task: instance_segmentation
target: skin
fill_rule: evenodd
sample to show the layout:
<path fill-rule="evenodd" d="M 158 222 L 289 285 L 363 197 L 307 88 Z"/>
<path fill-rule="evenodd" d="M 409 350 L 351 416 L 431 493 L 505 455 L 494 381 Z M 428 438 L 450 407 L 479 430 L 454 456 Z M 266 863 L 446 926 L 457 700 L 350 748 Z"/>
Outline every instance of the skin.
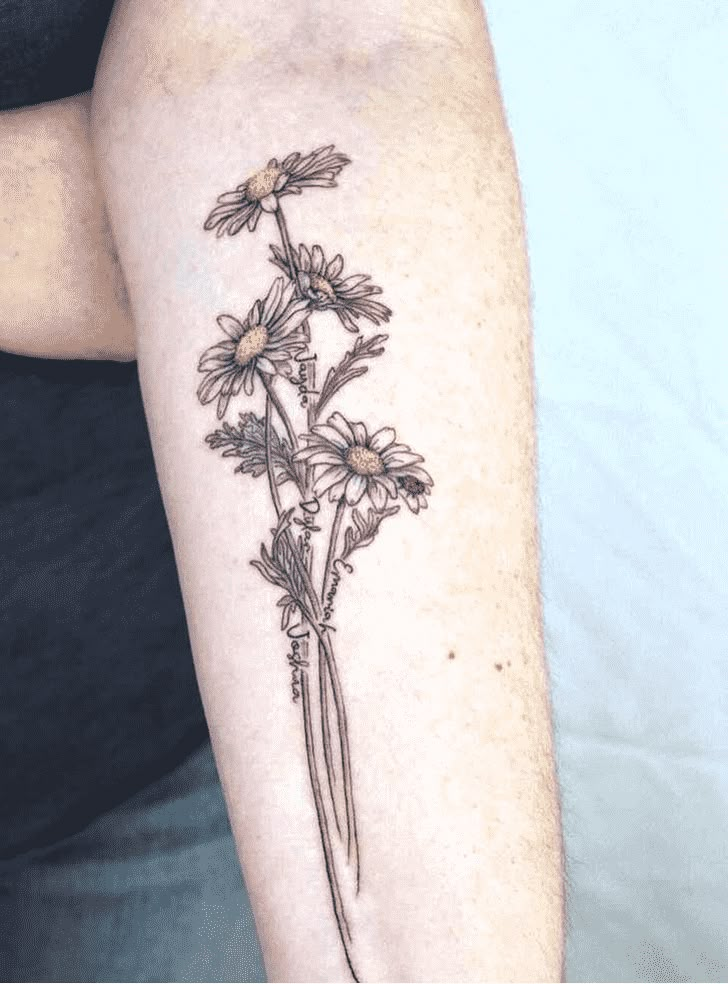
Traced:
<path fill-rule="evenodd" d="M 0 200 L 0 254 L 3 274 L 0 278 L 0 350 L 36 357 L 129 360 L 134 358 L 134 329 L 122 272 L 110 232 L 103 197 L 99 187 L 90 139 L 91 92 L 70 98 L 0 113 L 0 182 L 4 192 Z"/>
<path fill-rule="evenodd" d="M 338 593 L 337 622 L 358 804 L 364 885 L 356 921 L 358 955 L 368 981 L 562 980 L 564 901 L 561 833 L 539 584 L 532 345 L 527 260 L 515 159 L 503 113 L 486 26 L 475 2 L 432 3 L 424 19 L 420 2 L 372 3 L 280 0 L 275 9 L 247 0 L 179 0 L 163 5 L 121 0 L 115 8 L 91 100 L 69 100 L 40 125 L 13 123 L 26 141 L 12 172 L 22 182 L 26 167 L 38 172 L 8 225 L 18 231 L 59 180 L 47 149 L 72 119 L 77 135 L 66 143 L 60 173 L 75 181 L 77 165 L 88 169 L 71 200 L 88 208 L 86 233 L 75 228 L 57 194 L 50 226 L 59 235 L 45 260 L 16 257 L 16 286 L 30 272 L 40 293 L 18 303 L 4 347 L 37 355 L 129 358 L 135 348 L 155 457 L 178 565 L 201 693 L 270 980 L 349 980 L 329 902 L 297 708 L 292 703 L 275 595 L 249 564 L 274 519 L 265 489 L 217 462 L 202 440 L 216 425 L 214 412 L 196 402 L 197 359 L 218 336 L 214 318 L 223 311 L 245 312 L 273 279 L 265 254 L 274 232 L 217 240 L 201 226 L 216 197 L 274 156 L 333 142 L 354 161 L 335 189 L 306 191 L 288 210 L 298 241 L 316 241 L 343 253 L 352 270 L 371 273 L 393 310 L 387 354 L 337 405 L 349 418 L 391 427 L 423 453 L 436 484 L 428 511 L 391 526 L 357 559 L 357 576 Z M 60 282 L 66 299 L 58 345 L 38 325 L 38 304 L 47 324 L 57 306 Z M 97 263 L 124 276 L 130 309 L 106 286 Z M 61 244 L 76 241 L 80 256 L 70 265 L 60 259 Z M 72 288 L 79 269 L 87 270 L 84 300 Z M 108 251 L 106 210 L 121 266 Z M 106 324 L 92 345 L 83 328 Z"/>

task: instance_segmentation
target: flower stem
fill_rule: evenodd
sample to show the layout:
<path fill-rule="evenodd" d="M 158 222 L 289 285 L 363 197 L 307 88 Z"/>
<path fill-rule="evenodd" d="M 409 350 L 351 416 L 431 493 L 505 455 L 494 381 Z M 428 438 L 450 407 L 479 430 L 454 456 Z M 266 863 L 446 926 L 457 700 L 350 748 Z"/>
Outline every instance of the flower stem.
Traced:
<path fill-rule="evenodd" d="M 279 203 L 278 207 L 275 212 L 276 220 L 290 273 L 290 278 L 298 290 L 297 273 L 297 269 L 293 259 L 293 253 L 284 213 Z"/>
<path fill-rule="evenodd" d="M 348 736 L 348 729 L 343 695 L 332 645 L 327 630 L 318 625 L 322 615 L 322 606 L 312 583 L 309 571 L 302 558 L 291 530 L 287 528 L 285 532 L 296 568 L 310 602 L 311 610 L 306 614 L 319 640 L 319 654 L 323 651 L 327 674 L 330 681 L 337 719 L 341 752 L 345 806 L 347 823 L 347 856 L 351 860 L 352 846 L 355 847 L 357 887 L 359 883 L 359 859 Z M 271 454 L 271 423 L 270 402 L 276 408 L 290 436 L 292 432 L 290 421 L 275 392 L 263 373 L 260 373 L 267 394 L 265 435 L 266 445 L 266 460 L 269 484 L 277 516 L 281 516 L 281 502 L 276 484 Z"/>
<path fill-rule="evenodd" d="M 350 952 L 351 936 L 344 909 L 334 862 L 330 835 L 316 759 L 312 715 L 308 685 L 308 671 L 302 665 L 301 677 L 302 711 L 308 767 L 331 895 L 340 936 L 349 968 L 355 981 L 360 981 L 354 969 Z M 345 748 L 348 759 L 348 741 L 343 703 L 333 653 L 318 623 L 320 608 L 306 566 L 302 561 L 297 546 L 289 528 L 285 532 L 294 561 L 315 609 L 312 613 L 304 601 L 301 612 L 311 626 L 318 639 L 320 655 L 322 645 L 326 647 L 326 666 L 331 675 L 338 717 L 343 761 Z M 266 386 L 265 444 L 268 481 L 277 517 L 280 518 L 282 509 L 279 491 L 276 485 L 271 453 L 271 435 L 273 399 L 271 389 Z M 332 792 L 332 804 L 339 834 L 340 829 Z M 344 787 L 348 821 L 350 800 Z M 359 875 L 357 866 L 357 891 L 359 883 Z M 319 654 L 319 673 L 322 658 Z"/>
<path fill-rule="evenodd" d="M 265 373 L 259 372 L 259 376 L 269 398 L 273 404 L 285 428 L 294 453 L 298 448 L 298 441 L 292 426 L 291 421 L 276 392 L 271 382 Z"/>
<path fill-rule="evenodd" d="M 337 923 L 347 962 L 355 982 L 360 980 L 354 968 L 351 952 L 351 935 L 341 899 L 341 892 L 336 873 L 331 841 L 316 760 L 307 670 L 301 669 L 301 687 L 303 710 L 305 741 L 309 772 L 321 837 L 327 874 Z"/>
<path fill-rule="evenodd" d="M 266 462 L 268 479 L 271 495 L 275 509 L 277 518 L 279 518 L 281 513 L 281 505 L 280 494 L 276 484 L 275 473 L 272 461 L 271 452 L 272 443 L 271 441 L 272 419 L 272 402 L 270 393 L 267 393 L 266 398 L 265 427 L 265 446 Z"/>
<path fill-rule="evenodd" d="M 346 500 L 343 496 L 337 503 L 336 509 L 332 526 L 321 592 L 321 602 L 324 603 L 326 592 L 327 584 L 333 564 L 343 515 L 346 505 Z"/>
<path fill-rule="evenodd" d="M 336 781 L 335 769 L 331 749 L 331 742 L 328 697 L 329 674 L 323 646 L 319 643 L 318 649 L 321 716 L 323 747 L 328 776 L 329 788 L 338 830 L 341 834 L 339 823 L 334 788 Z M 335 552 L 344 509 L 346 504 L 343 497 L 337 504 L 330 537 L 326 562 L 324 570 L 321 593 L 321 604 L 325 604 L 326 590 Z M 351 859 L 352 834 L 351 825 L 347 814 L 347 856 Z M 359 869 L 357 863 L 357 889 L 359 878 Z"/>
<path fill-rule="evenodd" d="M 305 563 L 301 559 L 291 532 L 286 532 L 295 562 L 311 604 L 313 617 L 309 621 L 319 640 L 320 685 L 322 700 L 322 735 L 333 810 L 338 829 L 338 818 L 333 791 L 333 763 L 331 755 L 326 684 L 330 682 L 337 718 L 342 765 L 344 797 L 347 825 L 347 857 L 350 861 L 354 847 L 355 855 L 357 893 L 359 889 L 359 852 L 354 805 L 347 721 L 343 695 L 328 630 L 320 628 L 317 620 L 321 617 L 322 607 L 314 589 Z M 279 204 L 275 215 L 292 282 L 298 294 L 300 291 L 290 238 L 284 214 Z M 270 382 L 261 374 L 266 391 L 276 408 L 283 422 L 294 450 L 299 446 L 293 434 L 291 423 Z M 322 593 L 322 601 L 333 558 L 332 546 L 330 542 Z M 308 406 L 307 419 L 310 428 L 317 417 L 317 408 L 313 403 Z M 337 516 L 334 521 L 337 530 L 332 529 L 333 539 L 337 539 L 343 510 L 337 508 Z M 304 484 L 308 493 L 311 473 L 309 466 L 305 466 Z M 316 383 L 308 382 L 311 363 L 307 363 L 307 388 L 313 389 Z M 307 318 L 305 324 L 307 335 L 310 340 L 310 326 Z M 326 679 L 322 681 L 321 668 L 323 666 Z M 327 746 L 326 735 L 329 739 Z"/>

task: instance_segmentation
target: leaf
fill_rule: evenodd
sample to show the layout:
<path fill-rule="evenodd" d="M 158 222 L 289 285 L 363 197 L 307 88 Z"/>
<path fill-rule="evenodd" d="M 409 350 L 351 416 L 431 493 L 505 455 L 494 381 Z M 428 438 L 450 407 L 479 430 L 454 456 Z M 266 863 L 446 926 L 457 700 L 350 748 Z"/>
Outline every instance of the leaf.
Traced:
<path fill-rule="evenodd" d="M 305 566 L 302 558 L 290 535 L 286 535 L 291 525 L 291 519 L 294 509 L 292 508 L 281 513 L 276 528 L 271 531 L 273 537 L 270 552 L 264 543 L 260 546 L 260 560 L 254 560 L 250 562 L 268 582 L 285 590 L 288 596 L 285 604 L 294 604 L 305 612 L 305 584 L 301 571 Z"/>
<path fill-rule="evenodd" d="M 206 437 L 206 443 L 213 449 L 222 449 L 222 457 L 234 456 L 241 459 L 241 463 L 236 467 L 235 472 L 247 473 L 257 478 L 266 472 L 267 466 L 265 440 L 265 420 L 251 412 L 241 413 L 238 428 L 225 421 L 222 427 Z M 286 440 L 280 438 L 275 428 L 271 426 L 271 458 L 277 486 L 289 481 L 297 481 L 296 469 L 292 461 L 292 448 Z"/>
<path fill-rule="evenodd" d="M 277 603 L 277 607 L 282 608 L 281 623 L 281 630 L 285 631 L 289 626 L 300 610 L 297 602 L 288 594 L 284 594 Z"/>
<path fill-rule="evenodd" d="M 344 538 L 344 549 L 341 555 L 341 560 L 346 560 L 355 550 L 367 546 L 372 543 L 384 519 L 399 512 L 399 506 L 393 506 L 381 511 L 369 508 L 365 517 L 357 508 L 353 509 L 352 518 L 355 525 L 346 528 Z"/>
<path fill-rule="evenodd" d="M 369 367 L 360 364 L 363 360 L 374 358 L 382 354 L 384 350 L 384 343 L 389 337 L 384 334 L 377 334 L 366 340 L 362 336 L 358 337 L 352 350 L 346 352 L 341 361 L 335 366 L 329 369 L 319 395 L 315 410 L 317 417 L 337 391 L 349 382 L 367 372 Z"/>

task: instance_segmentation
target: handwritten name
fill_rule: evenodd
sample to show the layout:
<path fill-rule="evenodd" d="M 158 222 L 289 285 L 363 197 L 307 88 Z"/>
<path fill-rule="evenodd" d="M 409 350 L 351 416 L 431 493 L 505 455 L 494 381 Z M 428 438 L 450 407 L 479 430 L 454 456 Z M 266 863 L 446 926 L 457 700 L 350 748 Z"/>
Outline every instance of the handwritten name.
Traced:
<path fill-rule="evenodd" d="M 324 605 L 322 613 L 322 618 L 319 623 L 319 627 L 323 630 L 331 630 L 335 631 L 335 627 L 330 623 L 334 613 L 334 604 L 339 585 L 342 577 L 340 568 L 346 572 L 351 573 L 353 569 L 351 565 L 347 563 L 341 558 L 337 558 L 333 565 L 330 584 L 324 598 Z"/>
<path fill-rule="evenodd" d="M 298 374 L 290 378 L 299 395 L 299 402 L 301 407 L 307 407 L 309 402 L 309 396 L 318 394 L 318 390 L 309 388 L 308 381 L 308 364 L 317 360 L 317 354 L 306 356 L 296 356 L 295 360 L 298 364 Z"/>
<path fill-rule="evenodd" d="M 320 510 L 320 503 L 317 497 L 313 496 L 312 498 L 301 502 L 300 505 L 304 518 L 294 517 L 293 522 L 297 525 L 303 527 L 303 535 L 302 554 L 305 559 L 310 548 L 311 537 L 314 532 L 319 532 L 321 528 L 316 525 L 315 517 Z"/>
<path fill-rule="evenodd" d="M 291 648 L 287 656 L 287 662 L 291 669 L 291 684 L 292 700 L 295 704 L 301 697 L 301 670 L 309 667 L 308 654 L 308 640 L 310 636 L 310 630 L 305 630 L 301 624 L 289 629 L 287 634 L 290 640 Z"/>

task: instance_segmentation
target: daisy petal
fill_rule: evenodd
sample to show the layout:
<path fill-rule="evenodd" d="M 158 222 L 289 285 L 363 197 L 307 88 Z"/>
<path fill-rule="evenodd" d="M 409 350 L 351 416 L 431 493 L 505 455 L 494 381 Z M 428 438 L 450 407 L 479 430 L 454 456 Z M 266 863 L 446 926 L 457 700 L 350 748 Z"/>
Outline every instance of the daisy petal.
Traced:
<path fill-rule="evenodd" d="M 388 495 L 385 486 L 376 481 L 370 481 L 368 490 L 369 496 L 375 509 L 379 511 L 383 510 L 386 506 Z"/>
<path fill-rule="evenodd" d="M 315 244 L 312 249 L 311 255 L 312 263 L 312 272 L 315 274 L 322 274 L 325 266 L 325 261 L 323 251 L 321 245 Z"/>
<path fill-rule="evenodd" d="M 366 477 L 356 474 L 351 475 L 346 484 L 345 493 L 347 503 L 352 506 L 358 504 L 367 489 L 367 482 Z"/>
<path fill-rule="evenodd" d="M 243 332 L 243 327 L 240 321 L 233 316 L 223 314 L 218 316 L 216 320 L 218 324 L 222 329 L 232 340 L 237 342 L 240 338 Z"/>
<path fill-rule="evenodd" d="M 340 465 L 330 467 L 320 474 L 316 481 L 316 488 L 318 493 L 322 494 L 334 485 L 348 480 L 350 474 L 344 465 Z"/>
<path fill-rule="evenodd" d="M 350 276 L 344 280 L 339 289 L 342 292 L 346 293 L 360 286 L 365 283 L 370 279 L 369 275 L 359 274 L 361 275 Z"/>
<path fill-rule="evenodd" d="M 230 399 L 230 393 L 225 394 L 221 394 L 219 398 L 217 409 L 217 415 L 218 419 L 223 419 L 229 403 Z"/>
<path fill-rule="evenodd" d="M 331 466 L 336 465 L 343 466 L 342 458 L 333 452 L 307 448 L 300 450 L 295 454 L 295 460 L 305 462 L 311 465 L 322 465 Z"/>
<path fill-rule="evenodd" d="M 393 478 L 385 474 L 377 477 L 377 481 L 384 485 L 388 493 L 392 498 L 396 498 L 398 494 L 398 488 L 396 483 Z"/>
<path fill-rule="evenodd" d="M 313 429 L 316 435 L 320 436 L 340 450 L 345 451 L 352 445 L 356 443 L 353 439 L 350 442 L 346 437 L 341 434 L 340 430 L 328 424 L 324 425 L 315 425 Z"/>
<path fill-rule="evenodd" d="M 271 320 L 276 312 L 283 293 L 283 278 L 278 276 L 273 283 L 266 297 L 262 311 L 262 324 L 268 324 Z"/>
<path fill-rule="evenodd" d="M 388 472 L 394 471 L 401 472 L 410 466 L 421 462 L 424 460 L 422 456 L 409 451 L 398 451 L 394 450 L 390 447 L 380 454 Z"/>
<path fill-rule="evenodd" d="M 300 244 L 299 250 L 300 260 L 300 269 L 301 269 L 307 272 L 311 272 L 311 257 L 307 249 L 304 244 Z"/>
<path fill-rule="evenodd" d="M 276 373 L 276 365 L 264 356 L 261 355 L 256 358 L 256 368 L 261 371 L 271 375 Z"/>
<path fill-rule="evenodd" d="M 329 500 L 332 502 L 340 500 L 343 496 L 345 487 L 349 479 L 348 471 L 346 476 L 343 480 L 332 486 L 329 490 Z"/>
<path fill-rule="evenodd" d="M 246 368 L 245 372 L 244 389 L 245 393 L 250 397 L 253 393 L 255 371 L 251 363 Z"/>
<path fill-rule="evenodd" d="M 244 186 L 239 186 L 235 191 L 225 192 L 217 197 L 217 202 L 221 204 L 229 204 L 240 205 L 245 200 L 245 195 Z"/>
<path fill-rule="evenodd" d="M 368 437 L 366 428 L 364 424 L 360 422 L 352 422 L 351 427 L 354 433 L 356 439 L 356 443 L 361 446 L 365 446 L 367 443 L 367 437 Z"/>
<path fill-rule="evenodd" d="M 344 265 L 343 257 L 338 253 L 330 262 L 327 267 L 325 275 L 326 279 L 330 281 L 338 277 L 342 270 Z"/>
<path fill-rule="evenodd" d="M 327 424 L 336 429 L 346 440 L 349 446 L 356 444 L 356 439 L 352 429 L 349 423 L 340 412 L 336 412 L 328 418 Z"/>
<path fill-rule="evenodd" d="M 385 427 L 376 432 L 370 439 L 369 446 L 373 451 L 380 453 L 393 444 L 396 438 L 396 434 L 394 429 L 389 427 Z"/>

